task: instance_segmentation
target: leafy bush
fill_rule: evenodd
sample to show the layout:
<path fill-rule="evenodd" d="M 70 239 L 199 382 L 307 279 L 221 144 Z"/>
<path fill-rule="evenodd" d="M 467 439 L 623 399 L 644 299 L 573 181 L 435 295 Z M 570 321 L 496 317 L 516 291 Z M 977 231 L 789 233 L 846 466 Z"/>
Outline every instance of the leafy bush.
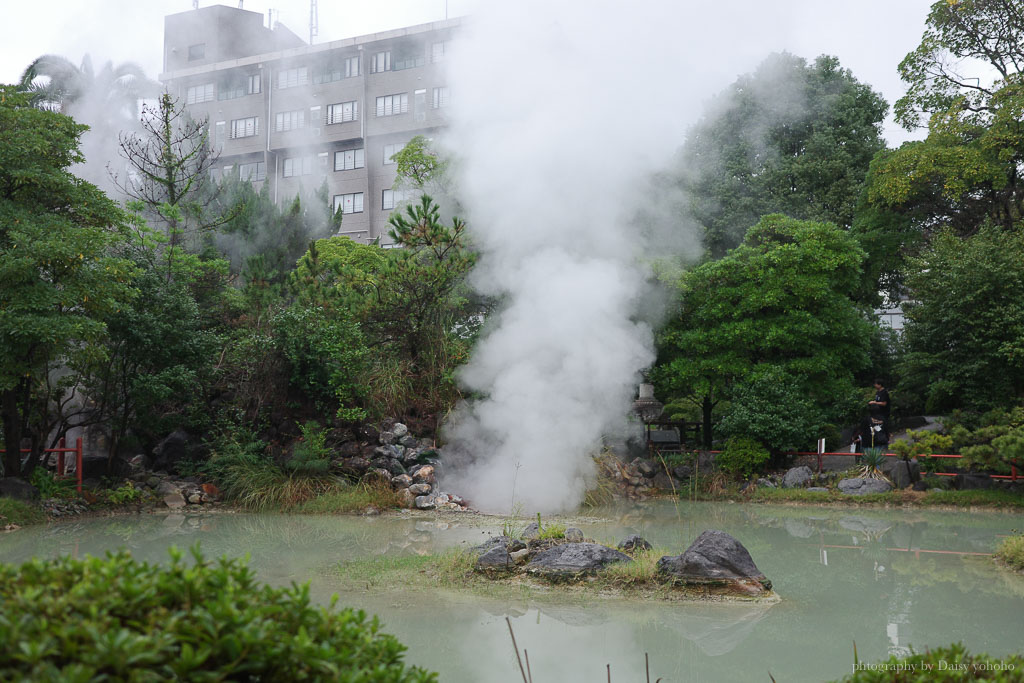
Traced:
<path fill-rule="evenodd" d="M 130 481 L 125 481 L 122 486 L 109 490 L 106 494 L 107 501 L 115 505 L 122 505 L 134 502 L 142 498 L 143 491 L 135 488 L 134 484 Z"/>
<path fill-rule="evenodd" d="M 295 474 L 316 475 L 323 475 L 327 473 L 330 467 L 330 454 L 325 445 L 326 439 L 326 431 L 315 421 L 310 421 L 300 427 L 301 437 L 294 445 L 292 457 L 285 465 L 285 469 Z"/>
<path fill-rule="evenodd" d="M 862 477 L 884 480 L 888 480 L 882 471 L 882 467 L 885 461 L 886 456 L 883 449 L 879 447 L 871 447 L 865 448 L 860 460 L 860 466 L 857 474 Z"/>
<path fill-rule="evenodd" d="M 43 467 L 39 466 L 34 469 L 29 478 L 30 483 L 38 490 L 41 499 L 56 498 L 69 498 L 75 495 L 76 481 L 69 477 L 59 477 Z"/>
<path fill-rule="evenodd" d="M 253 680 L 272 681 L 317 680 L 399 683 L 436 681 L 436 675 L 402 663 L 403 646 L 392 636 L 382 633 L 376 618 L 368 619 L 362 611 L 312 606 L 307 585 L 278 588 L 257 584 L 253 572 L 238 560 L 205 561 L 196 548 L 193 567 L 182 561 L 182 552 L 172 549 L 170 567 L 137 562 L 125 551 L 104 558 L 33 560 L 20 566 L 0 564 L 0 680 L 64 681 Z"/>
<path fill-rule="evenodd" d="M 720 424 L 720 430 L 728 436 L 743 437 L 754 439 L 776 452 L 807 449 L 811 445 L 824 424 L 824 415 L 811 398 L 801 389 L 798 382 L 784 371 L 775 367 L 765 367 L 744 380 L 735 390 L 731 403 Z"/>
<path fill-rule="evenodd" d="M 1024 571 L 1024 534 L 1016 534 L 1004 539 L 997 548 L 996 557 L 1003 561 L 1009 566 L 1019 571 Z"/>
<path fill-rule="evenodd" d="M 950 454 L 953 449 L 953 436 L 933 432 L 908 430 L 906 434 L 908 438 L 904 440 L 895 441 L 890 446 L 893 452 L 904 459 L 917 458 L 922 470 L 928 472 L 933 472 L 939 469 L 936 459 L 922 456 L 937 454 Z"/>
<path fill-rule="evenodd" d="M 770 453 L 760 443 L 750 438 L 734 437 L 728 441 L 726 447 L 717 457 L 716 463 L 721 470 L 731 475 L 746 478 L 761 470 L 768 460 Z"/>
<path fill-rule="evenodd" d="M 992 471 L 999 473 L 1009 473 L 1012 464 L 1024 465 L 1024 406 L 1018 406 L 1010 410 L 992 410 L 974 419 L 970 414 L 958 414 L 950 421 L 949 430 L 955 447 L 963 456 L 963 464 L 971 468 Z"/>
<path fill-rule="evenodd" d="M 223 439 L 214 449 L 204 471 L 215 483 L 227 499 L 253 510 L 274 509 L 286 509 L 301 505 L 320 495 L 336 492 L 344 487 L 341 479 L 324 472 L 311 472 L 300 467 L 292 470 L 286 470 L 265 453 L 265 444 L 251 433 L 242 432 Z"/>
<path fill-rule="evenodd" d="M 946 647 L 939 648 L 920 654 L 916 653 L 904 658 L 893 656 L 884 662 L 870 664 L 854 660 L 854 673 L 842 679 L 842 683 L 886 683 L 920 681 L 936 682 L 947 681 L 988 680 L 1001 683 L 1019 683 L 1024 680 L 1024 657 L 1013 655 L 1000 659 L 984 654 L 970 654 L 960 642 Z"/>

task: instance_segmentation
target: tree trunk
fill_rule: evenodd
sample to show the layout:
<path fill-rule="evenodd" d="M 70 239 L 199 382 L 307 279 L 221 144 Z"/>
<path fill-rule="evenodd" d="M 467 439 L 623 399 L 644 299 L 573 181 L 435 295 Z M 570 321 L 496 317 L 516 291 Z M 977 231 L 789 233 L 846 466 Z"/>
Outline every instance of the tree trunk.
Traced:
<path fill-rule="evenodd" d="M 2 391 L 2 400 L 0 400 L 0 413 L 2 417 L 5 449 L 4 460 L 4 477 L 18 477 L 21 473 L 20 447 L 22 436 L 20 411 L 18 409 L 18 387 Z"/>
<path fill-rule="evenodd" d="M 710 390 L 704 397 L 702 403 L 702 432 L 703 448 L 706 450 L 711 450 L 713 441 L 712 426 L 712 412 L 714 404 Z"/>

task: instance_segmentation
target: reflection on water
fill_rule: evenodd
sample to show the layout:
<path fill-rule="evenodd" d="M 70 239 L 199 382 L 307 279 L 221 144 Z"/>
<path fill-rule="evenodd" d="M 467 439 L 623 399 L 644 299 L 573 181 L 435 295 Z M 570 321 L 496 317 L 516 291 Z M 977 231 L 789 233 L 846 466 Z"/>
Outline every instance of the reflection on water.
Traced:
<path fill-rule="evenodd" d="M 874 511 L 662 502 L 600 512 L 601 520 L 581 525 L 589 536 L 610 542 L 637 532 L 655 544 L 679 553 L 705 528 L 723 529 L 743 542 L 784 600 L 776 606 L 712 604 L 648 603 L 606 598 L 560 600 L 557 596 L 499 600 L 446 591 L 402 590 L 344 594 L 341 601 L 376 613 L 410 649 L 408 659 L 441 672 L 442 680 L 479 682 L 516 680 L 518 671 L 504 618 L 509 616 L 538 680 L 603 681 L 610 663 L 613 681 L 643 680 L 644 652 L 650 655 L 652 677 L 672 681 L 770 680 L 820 680 L 840 677 L 851 669 L 854 639 L 861 659 L 873 660 L 961 640 L 971 649 L 1001 655 L 1019 650 L 1024 602 L 1024 578 L 996 570 L 988 557 L 1002 536 L 1024 527 L 1022 515 L 885 510 Z M 125 546 L 139 559 L 166 562 L 168 546 L 187 547 L 199 541 L 207 556 L 249 556 L 251 565 L 267 582 L 311 581 L 314 595 L 325 602 L 339 587 L 334 573 L 340 561 L 376 554 L 428 553 L 450 547 L 475 544 L 500 527 L 501 520 L 440 521 L 421 517 L 312 517 L 236 514 L 193 515 L 152 515 L 91 519 L 23 530 L 0 536 L 0 561 L 17 562 L 36 556 L 99 554 Z"/>

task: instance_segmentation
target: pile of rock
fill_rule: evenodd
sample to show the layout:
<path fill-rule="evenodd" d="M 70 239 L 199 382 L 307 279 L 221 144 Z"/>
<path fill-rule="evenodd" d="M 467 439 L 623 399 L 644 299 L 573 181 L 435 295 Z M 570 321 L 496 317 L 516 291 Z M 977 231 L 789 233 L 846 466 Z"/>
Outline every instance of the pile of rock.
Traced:
<path fill-rule="evenodd" d="M 438 471 L 440 467 L 439 452 L 430 439 L 418 438 L 410 432 L 405 424 L 389 420 L 384 422 L 380 431 L 369 425 L 362 427 L 360 432 L 361 440 L 344 443 L 339 449 L 339 457 L 334 460 L 334 467 L 342 472 L 359 478 L 364 481 L 389 485 L 398 492 L 404 507 L 422 509 L 467 510 L 466 502 L 457 495 L 440 490 L 437 485 Z"/>
<path fill-rule="evenodd" d="M 474 549 L 478 555 L 476 567 L 483 574 L 499 577 L 523 573 L 556 582 L 575 581 L 598 574 L 613 564 L 634 562 L 633 553 L 651 548 L 650 543 L 638 536 L 631 536 L 620 543 L 616 549 L 587 540 L 579 529 L 568 528 L 563 539 L 540 539 L 536 523 L 524 530 L 522 540 L 505 536 L 493 537 Z M 771 597 L 771 583 L 756 566 L 746 549 L 733 537 L 723 531 L 704 531 L 681 555 L 660 557 L 657 566 L 657 577 L 663 585 L 689 589 L 699 589 L 702 593 L 739 597 Z"/>
<path fill-rule="evenodd" d="M 671 492 L 685 487 L 693 472 L 692 466 L 685 464 L 672 466 L 655 459 L 637 457 L 627 463 L 610 459 L 601 462 L 601 466 L 605 475 L 615 483 L 619 494 L 632 500 L 642 500 L 654 492 Z"/>
<path fill-rule="evenodd" d="M 220 502 L 220 492 L 213 484 L 201 482 L 198 477 L 176 477 L 164 471 L 151 471 L 146 468 L 146 457 L 139 455 L 128 462 L 129 470 L 128 478 L 136 487 L 150 494 L 171 510 L 181 509 L 189 505 L 197 506 Z"/>
<path fill-rule="evenodd" d="M 50 498 L 39 501 L 44 512 L 49 518 L 54 519 L 79 516 L 88 510 L 88 506 L 84 501 L 77 499 L 69 499 Z"/>

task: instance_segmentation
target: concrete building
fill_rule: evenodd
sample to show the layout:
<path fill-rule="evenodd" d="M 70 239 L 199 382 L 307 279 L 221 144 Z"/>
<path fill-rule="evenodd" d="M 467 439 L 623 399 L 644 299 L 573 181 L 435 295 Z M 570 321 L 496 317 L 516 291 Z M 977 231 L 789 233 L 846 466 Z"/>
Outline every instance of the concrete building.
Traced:
<path fill-rule="evenodd" d="M 211 6 L 165 17 L 164 70 L 160 77 L 171 94 L 179 98 L 195 118 L 208 118 L 212 143 L 221 153 L 218 173 L 234 173 L 260 187 L 265 183 L 276 202 L 290 201 L 299 191 L 318 188 L 326 178 L 331 201 L 344 212 L 341 232 L 363 243 L 379 237 L 388 242 L 388 215 L 401 198 L 393 189 L 395 163 L 389 158 L 417 134 L 428 135 L 444 124 L 450 96 L 441 65 L 460 20 L 453 19 L 310 46 L 282 25 L 265 28 L 262 14 L 224 6 Z"/>

